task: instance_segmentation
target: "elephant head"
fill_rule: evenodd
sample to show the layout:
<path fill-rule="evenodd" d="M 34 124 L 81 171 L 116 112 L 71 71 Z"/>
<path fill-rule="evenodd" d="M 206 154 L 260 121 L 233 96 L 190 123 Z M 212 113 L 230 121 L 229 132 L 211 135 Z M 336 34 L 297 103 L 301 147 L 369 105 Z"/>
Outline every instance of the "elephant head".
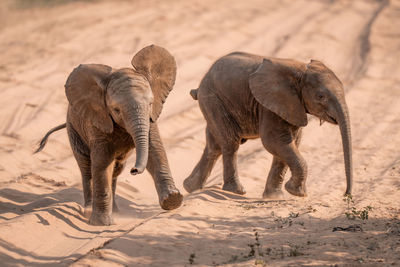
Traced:
<path fill-rule="evenodd" d="M 97 64 L 89 64 L 81 65 L 74 69 L 67 81 L 65 86 L 67 98 L 73 110 L 99 130 L 105 134 L 113 133 L 115 123 L 124 128 L 131 135 L 136 147 L 136 164 L 130 171 L 133 175 L 142 173 L 147 165 L 149 144 L 149 130 L 150 122 L 155 122 L 160 114 L 164 103 L 175 82 L 176 72 L 176 64 L 172 55 L 165 49 L 157 46 L 153 45 L 144 48 L 137 53 L 131 61 L 133 68 L 126 68 L 115 70 L 108 66 Z"/>
<path fill-rule="evenodd" d="M 250 75 L 249 84 L 251 92 L 257 101 L 263 106 L 276 114 L 289 123 L 296 126 L 301 127 L 307 125 L 307 113 L 311 114 L 317 117 L 322 121 L 326 121 L 339 126 L 341 132 L 347 185 L 346 194 L 351 194 L 352 188 L 352 156 L 351 135 L 349 115 L 347 105 L 345 99 L 343 85 L 333 72 L 320 61 L 313 60 L 308 64 L 304 64 L 293 60 L 277 59 L 264 59 L 263 62 L 255 72 Z"/>

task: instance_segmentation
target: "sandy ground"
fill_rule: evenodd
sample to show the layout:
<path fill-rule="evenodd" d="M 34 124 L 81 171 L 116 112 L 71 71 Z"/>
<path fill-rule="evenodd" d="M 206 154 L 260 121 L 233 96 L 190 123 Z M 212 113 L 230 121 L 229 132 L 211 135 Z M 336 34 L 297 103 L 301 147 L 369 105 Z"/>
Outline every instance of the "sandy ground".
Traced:
<path fill-rule="evenodd" d="M 252 0 L 242 1 L 220 0 L 187 1 L 183 0 L 157 1 L 54 1 L 52 5 L 45 1 L 3 0 L 0 11 L 0 266 L 52 266 L 56 265 L 91 266 L 173 266 L 196 265 L 253 266 L 400 266 L 400 52 L 400 1 L 330 1 Z M 311 119 L 305 129 L 301 151 L 309 165 L 308 198 L 297 198 L 286 193 L 284 201 L 266 201 L 261 198 L 272 156 L 264 150 L 259 140 L 250 141 L 240 147 L 238 162 L 241 180 L 247 191 L 247 196 L 240 196 L 221 191 L 222 165 L 219 160 L 208 181 L 206 189 L 189 195 L 182 187 L 182 183 L 199 159 L 205 144 L 205 122 L 196 102 L 189 95 L 189 90 L 195 88 L 213 61 L 224 54 L 237 50 L 277 57 L 293 58 L 307 62 L 312 58 L 321 60 L 333 69 L 344 83 L 352 124 L 354 159 L 354 203 L 346 204 L 343 200 L 345 181 L 340 133 L 337 127 Z M 168 213 L 160 209 L 151 177 L 148 173 L 133 177 L 127 168 L 119 178 L 117 192 L 121 213 L 116 216 L 116 224 L 109 227 L 95 227 L 88 225 L 82 213 L 82 194 L 79 171 L 71 152 L 65 130 L 54 134 L 43 152 L 31 155 L 37 143 L 47 130 L 65 121 L 67 102 L 63 86 L 70 71 L 79 63 L 102 63 L 117 67 L 129 66 L 131 58 L 139 49 L 152 43 L 166 47 L 176 58 L 178 66 L 177 83 L 165 105 L 159 124 L 160 129 L 176 184 L 185 195 L 183 207 Z M 368 220 L 349 220 L 345 214 L 351 208 L 361 211 L 367 206 L 372 206 Z M 332 231 L 336 227 L 346 228 L 354 231 Z M 127 165 L 135 163 L 132 157 Z"/>

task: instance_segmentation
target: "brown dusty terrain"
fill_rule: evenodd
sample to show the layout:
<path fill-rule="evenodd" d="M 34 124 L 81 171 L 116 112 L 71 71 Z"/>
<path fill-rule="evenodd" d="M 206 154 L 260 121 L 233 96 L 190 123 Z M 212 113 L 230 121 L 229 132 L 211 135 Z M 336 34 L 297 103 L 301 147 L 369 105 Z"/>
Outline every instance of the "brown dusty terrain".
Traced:
<path fill-rule="evenodd" d="M 222 265 L 230 266 L 400 266 L 400 1 L 324 1 L 258 0 L 236 1 L 227 0 L 111 1 L 56 1 L 49 7 L 48 1 L 3 0 L 0 9 L 0 266 L 50 266 L 61 265 L 86 266 L 183 266 L 192 264 L 202 266 Z M 250 141 L 240 147 L 238 160 L 239 174 L 248 194 L 244 197 L 221 191 L 222 165 L 219 160 L 208 181 L 206 189 L 189 195 L 183 190 L 182 183 L 199 159 L 205 144 L 205 122 L 196 102 L 191 99 L 189 90 L 195 88 L 213 61 L 225 54 L 237 50 L 276 57 L 293 58 L 306 62 L 312 58 L 320 60 L 333 69 L 345 85 L 352 126 L 354 156 L 354 182 L 353 201 L 348 206 L 362 212 L 369 205 L 368 220 L 346 218 L 348 207 L 343 200 L 345 179 L 339 127 L 325 123 L 320 128 L 318 120 L 311 118 L 304 132 L 301 150 L 309 165 L 308 198 L 297 198 L 286 193 L 284 201 L 268 201 L 261 198 L 272 157 L 264 150 L 259 140 Z M 109 227 L 89 226 L 82 212 L 82 194 L 79 171 L 71 152 L 65 130 L 55 133 L 42 153 L 31 155 L 37 143 L 47 130 L 65 121 L 67 102 L 63 86 L 70 71 L 80 63 L 102 63 L 117 67 L 129 66 L 131 58 L 139 49 L 152 43 L 166 47 L 176 58 L 178 66 L 177 83 L 164 107 L 159 126 L 176 184 L 185 195 L 183 207 L 168 213 L 160 209 L 151 177 L 147 172 L 139 176 L 131 176 L 128 168 L 120 175 L 117 191 L 121 214 L 116 216 L 116 224 Z M 346 228 L 354 231 L 332 231 L 336 227 Z M 128 166 L 135 162 L 131 157 Z"/>

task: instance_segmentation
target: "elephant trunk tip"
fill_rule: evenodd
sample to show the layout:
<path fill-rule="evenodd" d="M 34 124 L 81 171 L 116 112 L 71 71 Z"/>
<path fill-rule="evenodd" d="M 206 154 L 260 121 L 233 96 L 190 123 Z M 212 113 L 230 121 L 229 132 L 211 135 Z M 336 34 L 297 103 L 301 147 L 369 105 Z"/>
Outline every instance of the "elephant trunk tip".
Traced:
<path fill-rule="evenodd" d="M 198 100 L 198 89 L 192 89 L 190 92 L 190 94 L 194 100 Z"/>
<path fill-rule="evenodd" d="M 130 171 L 131 176 L 132 175 L 136 175 L 140 174 L 144 172 L 145 166 L 138 166 L 133 167 Z"/>
<path fill-rule="evenodd" d="M 345 194 L 344 193 L 345 198 L 347 196 L 352 196 L 352 192 L 351 188 L 349 188 L 351 189 L 347 188 Z"/>

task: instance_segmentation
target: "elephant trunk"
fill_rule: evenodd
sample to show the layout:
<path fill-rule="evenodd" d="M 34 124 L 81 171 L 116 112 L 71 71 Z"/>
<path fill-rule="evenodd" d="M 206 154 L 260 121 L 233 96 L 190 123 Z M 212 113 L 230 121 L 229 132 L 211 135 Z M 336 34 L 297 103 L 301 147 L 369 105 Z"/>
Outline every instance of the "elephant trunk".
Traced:
<path fill-rule="evenodd" d="M 345 195 L 351 195 L 352 189 L 353 178 L 352 149 L 351 136 L 350 121 L 349 117 L 348 110 L 346 103 L 340 103 L 340 100 L 336 105 L 336 119 L 340 129 L 342 139 L 342 143 L 344 156 L 345 169 L 347 186 Z"/>
<path fill-rule="evenodd" d="M 143 172 L 147 165 L 149 149 L 149 116 L 142 114 L 138 115 L 137 113 L 133 115 L 134 119 L 130 121 L 129 125 L 127 127 L 127 131 L 132 137 L 134 141 L 136 149 L 136 161 L 135 165 L 130 172 L 133 176 L 139 174 Z M 144 113 L 146 112 L 141 112 Z"/>

